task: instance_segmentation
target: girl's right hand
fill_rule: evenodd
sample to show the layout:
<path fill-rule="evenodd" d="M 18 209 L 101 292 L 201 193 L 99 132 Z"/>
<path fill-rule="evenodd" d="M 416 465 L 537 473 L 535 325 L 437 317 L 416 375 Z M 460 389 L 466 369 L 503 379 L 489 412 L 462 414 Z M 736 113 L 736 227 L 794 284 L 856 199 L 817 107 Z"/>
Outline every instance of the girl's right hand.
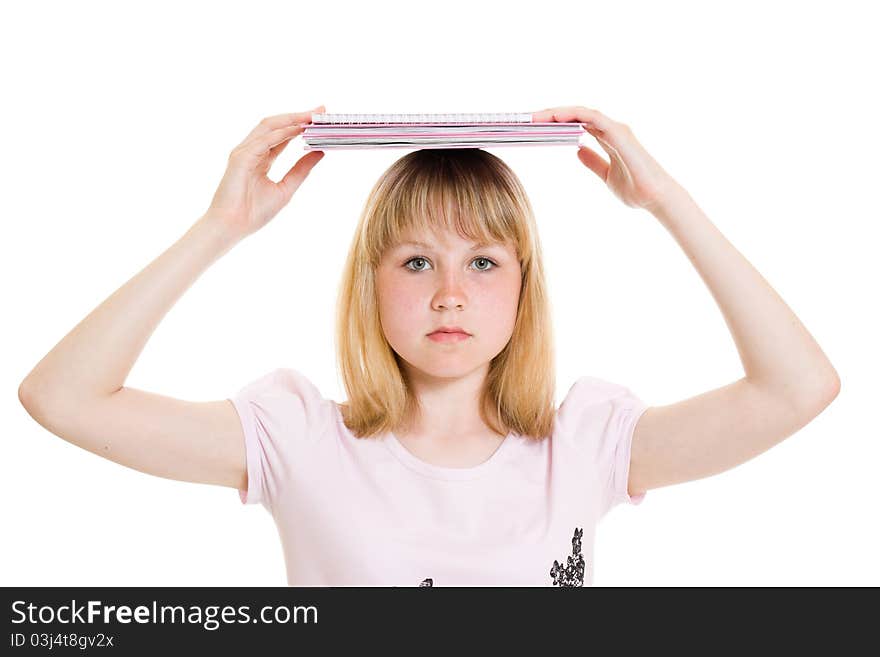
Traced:
<path fill-rule="evenodd" d="M 272 116 L 262 120 L 241 143 L 230 154 L 226 171 L 206 213 L 221 223 L 231 239 L 238 241 L 262 228 L 285 206 L 313 167 L 325 154 L 321 151 L 311 151 L 297 161 L 277 184 L 269 179 L 267 174 L 273 162 L 291 140 L 302 132 L 306 124 L 311 123 L 311 112 L 325 112 L 323 104 L 310 111 Z"/>

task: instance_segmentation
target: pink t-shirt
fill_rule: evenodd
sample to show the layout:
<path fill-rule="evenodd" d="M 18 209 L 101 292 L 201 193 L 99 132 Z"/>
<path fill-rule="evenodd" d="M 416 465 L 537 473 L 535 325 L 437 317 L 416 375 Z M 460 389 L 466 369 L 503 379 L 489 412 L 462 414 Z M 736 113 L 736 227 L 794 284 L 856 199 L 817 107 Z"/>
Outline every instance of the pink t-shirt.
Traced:
<path fill-rule="evenodd" d="M 558 410 L 552 436 L 538 443 L 512 432 L 488 460 L 472 468 L 455 468 L 432 465 L 416 457 L 391 433 L 360 440 L 345 427 L 337 402 L 324 398 L 312 382 L 296 370 L 281 367 L 251 382 L 231 398 L 242 423 L 246 445 L 248 488 L 238 492 L 244 504 L 260 503 L 272 514 L 281 538 L 289 586 L 588 586 L 592 584 L 594 532 L 600 518 L 618 503 L 640 504 L 646 494 L 630 497 L 627 490 L 632 433 L 646 405 L 626 388 L 592 377 L 582 377 L 573 384 Z"/>

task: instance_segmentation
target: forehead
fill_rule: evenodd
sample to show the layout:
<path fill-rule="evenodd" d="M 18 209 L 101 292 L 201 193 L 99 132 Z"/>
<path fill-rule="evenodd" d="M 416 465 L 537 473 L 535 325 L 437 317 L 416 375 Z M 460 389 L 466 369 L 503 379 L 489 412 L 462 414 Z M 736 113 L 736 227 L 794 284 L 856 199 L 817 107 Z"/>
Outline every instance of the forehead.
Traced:
<path fill-rule="evenodd" d="M 453 231 L 447 229 L 433 232 L 410 230 L 404 232 L 394 248 L 416 247 L 429 249 L 434 248 L 444 249 L 453 248 L 468 248 L 473 249 L 496 246 L 504 247 L 506 243 L 493 240 L 491 241 L 473 240 L 462 236 Z"/>

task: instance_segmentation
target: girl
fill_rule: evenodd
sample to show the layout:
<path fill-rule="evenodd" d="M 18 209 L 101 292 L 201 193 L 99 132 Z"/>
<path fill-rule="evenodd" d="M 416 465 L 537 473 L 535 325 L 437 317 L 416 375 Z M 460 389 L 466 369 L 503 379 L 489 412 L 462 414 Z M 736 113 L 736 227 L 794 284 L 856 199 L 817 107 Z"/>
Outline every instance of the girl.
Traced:
<path fill-rule="evenodd" d="M 244 503 L 262 503 L 278 525 L 290 585 L 364 585 L 409 586 L 492 585 L 591 585 L 594 530 L 600 518 L 618 503 L 640 504 L 648 490 L 723 472 L 758 455 L 804 426 L 836 397 L 840 383 L 834 368 L 794 314 L 676 183 L 639 144 L 630 128 L 584 106 L 534 112 L 533 121 L 580 122 L 607 154 L 609 161 L 582 145 L 577 156 L 628 206 L 647 209 L 672 234 L 710 289 L 732 332 L 746 373 L 739 381 L 673 405 L 649 407 L 625 387 L 585 375 L 571 386 L 558 410 L 553 407 L 555 374 L 549 311 L 538 235 L 529 202 L 519 180 L 500 159 L 480 149 L 427 149 L 409 153 L 393 164 L 373 187 L 355 233 L 342 280 L 337 323 L 338 357 L 348 400 L 344 405 L 325 398 L 300 371 L 279 368 L 249 383 L 229 399 L 195 404 L 124 387 L 125 378 L 161 318 L 209 265 L 278 214 L 324 153 L 307 152 L 277 184 L 266 176 L 274 160 L 310 119 L 311 111 L 265 118 L 230 155 L 228 167 L 207 211 L 175 244 L 93 311 L 39 362 L 19 388 L 21 403 L 40 424 L 64 439 L 120 464 L 168 478 L 233 487 Z"/>

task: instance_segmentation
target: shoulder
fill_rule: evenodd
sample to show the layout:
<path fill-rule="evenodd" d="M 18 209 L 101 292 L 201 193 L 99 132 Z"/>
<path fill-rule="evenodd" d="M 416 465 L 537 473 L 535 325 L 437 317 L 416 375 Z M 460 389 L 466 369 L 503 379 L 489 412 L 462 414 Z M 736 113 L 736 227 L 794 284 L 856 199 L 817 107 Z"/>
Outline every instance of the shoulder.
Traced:
<path fill-rule="evenodd" d="M 628 427 L 646 408 L 645 403 L 628 386 L 592 376 L 582 376 L 571 385 L 558 410 L 554 434 L 571 437 L 574 441 L 581 443 L 592 438 L 610 437 L 625 432 Z"/>
<path fill-rule="evenodd" d="M 307 425 L 313 429 L 319 429 L 332 420 L 334 409 L 332 401 L 325 398 L 315 384 L 301 371 L 291 368 L 280 367 L 272 370 L 252 380 L 239 389 L 231 399 L 237 407 L 248 407 L 265 422 L 283 426 Z"/>
<path fill-rule="evenodd" d="M 569 388 L 560 406 L 560 411 L 567 408 L 599 405 L 620 398 L 631 398 L 636 396 L 627 386 L 592 376 L 581 376 Z"/>
<path fill-rule="evenodd" d="M 323 398 L 320 392 L 313 382 L 300 371 L 290 368 L 276 368 L 250 381 L 239 390 L 236 396 L 254 396 L 259 395 L 267 397 L 276 396 L 294 396 L 299 397 L 306 401 L 312 401 Z"/>

